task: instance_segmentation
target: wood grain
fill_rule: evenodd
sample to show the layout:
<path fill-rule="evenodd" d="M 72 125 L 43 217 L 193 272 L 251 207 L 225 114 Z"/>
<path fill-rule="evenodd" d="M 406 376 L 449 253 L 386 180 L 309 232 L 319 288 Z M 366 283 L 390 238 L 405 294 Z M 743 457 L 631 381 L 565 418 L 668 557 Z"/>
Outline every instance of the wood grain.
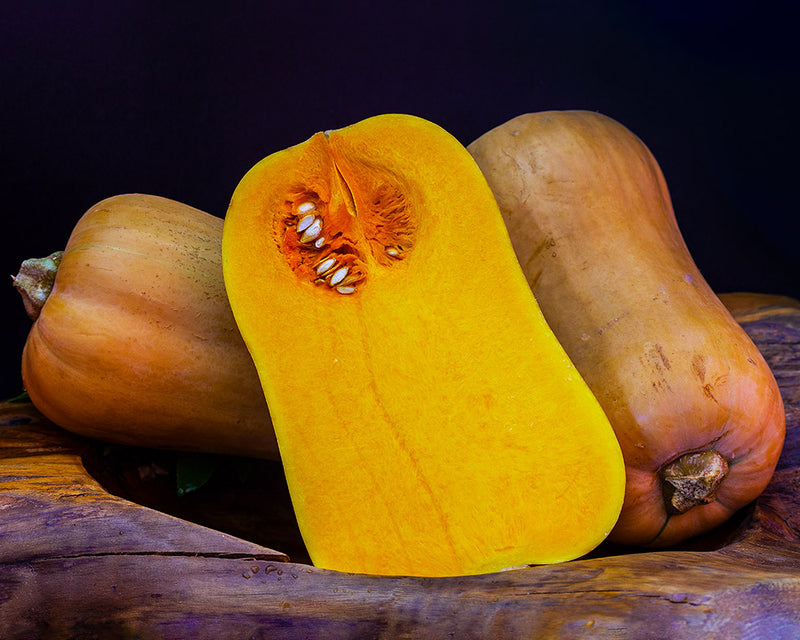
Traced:
<path fill-rule="evenodd" d="M 390 578 L 335 573 L 288 560 L 281 551 L 139 505 L 109 492 L 85 470 L 95 443 L 69 435 L 46 421 L 28 404 L 2 404 L 0 415 L 0 638 L 592 638 L 635 639 L 766 638 L 779 640 L 800 637 L 800 307 L 794 301 L 742 293 L 727 300 L 772 367 L 782 391 L 787 413 L 787 441 L 773 480 L 759 499 L 726 528 L 679 548 L 644 553 L 603 545 L 587 559 L 481 576 L 442 579 Z M 252 494 L 269 503 L 268 486 Z"/>

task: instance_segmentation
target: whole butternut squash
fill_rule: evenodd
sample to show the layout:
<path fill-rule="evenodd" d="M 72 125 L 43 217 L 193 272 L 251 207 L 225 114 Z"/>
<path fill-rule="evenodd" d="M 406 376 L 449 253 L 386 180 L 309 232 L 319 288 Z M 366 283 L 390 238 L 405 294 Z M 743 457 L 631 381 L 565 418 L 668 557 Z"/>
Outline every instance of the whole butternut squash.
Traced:
<path fill-rule="evenodd" d="M 595 112 L 536 112 L 515 118 L 481 136 L 468 147 L 495 193 L 519 260 L 546 319 L 609 416 L 623 450 L 628 472 L 624 508 L 610 539 L 625 544 L 663 546 L 712 529 L 759 495 L 771 477 L 783 444 L 785 419 L 781 397 L 772 373 L 751 340 L 731 316 L 698 271 L 680 234 L 661 169 L 645 145 L 623 125 Z"/>
<path fill-rule="evenodd" d="M 624 489 L 624 467 L 619 446 L 604 413 L 545 322 L 520 269 L 492 194 L 465 148 L 437 125 L 409 115 L 385 115 L 315 136 L 305 142 L 265 158 L 246 174 L 234 192 L 223 229 L 223 262 L 225 281 L 234 315 L 255 362 L 268 401 L 297 518 L 312 560 L 321 567 L 356 572 L 434 576 L 480 573 L 531 563 L 557 562 L 584 554 L 603 540 L 617 519 Z"/>
<path fill-rule="evenodd" d="M 76 224 L 62 254 L 25 262 L 15 282 L 34 321 L 22 353 L 22 381 L 35 406 L 50 420 L 72 432 L 106 441 L 130 445 L 275 458 L 279 457 L 270 418 L 252 361 L 236 327 L 224 289 L 221 260 L 222 220 L 187 205 L 151 195 L 127 194 L 104 199 L 86 212 Z"/>

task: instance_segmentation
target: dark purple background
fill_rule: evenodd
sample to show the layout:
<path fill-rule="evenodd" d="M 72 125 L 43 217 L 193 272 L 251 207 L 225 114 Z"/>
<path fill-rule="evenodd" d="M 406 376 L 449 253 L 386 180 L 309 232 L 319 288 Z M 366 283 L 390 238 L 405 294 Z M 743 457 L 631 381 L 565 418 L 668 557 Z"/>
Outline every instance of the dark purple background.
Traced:
<path fill-rule="evenodd" d="M 138 191 L 170 197 L 222 216 L 231 193 L 245 171 L 265 155 L 302 141 L 316 131 L 343 126 L 382 112 L 408 112 L 437 122 L 466 144 L 490 128 L 526 111 L 578 108 L 601 111 L 628 126 L 651 147 L 667 178 L 681 229 L 700 269 L 716 291 L 751 290 L 800 296 L 797 180 L 800 110 L 798 44 L 791 2 L 592 2 L 588 0 L 466 3 L 296 2 L 8 2 L 0 5 L 0 116 L 3 208 L 2 269 L 12 275 L 22 260 L 62 248 L 73 225 L 88 207 L 111 194 Z M 8 280 L 0 290 L 3 324 L 0 398 L 21 390 L 17 364 L 29 323 Z"/>

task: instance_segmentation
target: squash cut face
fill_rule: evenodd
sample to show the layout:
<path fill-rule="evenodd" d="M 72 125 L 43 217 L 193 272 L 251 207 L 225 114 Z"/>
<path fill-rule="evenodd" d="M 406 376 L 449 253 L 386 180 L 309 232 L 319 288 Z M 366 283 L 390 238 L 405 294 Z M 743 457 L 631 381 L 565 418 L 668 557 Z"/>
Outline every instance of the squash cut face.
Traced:
<path fill-rule="evenodd" d="M 258 371 L 272 418 L 298 522 L 314 565 L 330 569 L 386 575 L 444 576 L 483 573 L 511 567 L 568 560 L 590 551 L 610 532 L 618 516 L 624 492 L 624 466 L 618 444 L 605 414 L 546 324 L 517 261 L 497 205 L 483 177 L 465 148 L 439 126 L 412 116 L 384 114 L 339 130 L 316 134 L 305 142 L 267 157 L 247 173 L 233 195 L 223 231 L 224 279 L 234 315 Z"/>

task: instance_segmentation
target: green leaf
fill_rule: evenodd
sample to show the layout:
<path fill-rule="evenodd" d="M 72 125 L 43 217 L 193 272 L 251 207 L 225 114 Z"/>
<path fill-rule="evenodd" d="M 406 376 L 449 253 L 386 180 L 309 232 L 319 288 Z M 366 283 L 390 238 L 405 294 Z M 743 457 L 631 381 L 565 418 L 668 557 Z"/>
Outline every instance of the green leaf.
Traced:
<path fill-rule="evenodd" d="M 177 455 L 176 466 L 177 495 L 185 495 L 197 490 L 206 484 L 211 478 L 219 465 L 219 458 L 210 454 L 188 453 L 181 453 Z"/>
<path fill-rule="evenodd" d="M 30 402 L 30 397 L 27 391 L 23 391 L 23 392 L 16 396 L 8 399 L 7 402 L 12 403 L 17 403 Z"/>

